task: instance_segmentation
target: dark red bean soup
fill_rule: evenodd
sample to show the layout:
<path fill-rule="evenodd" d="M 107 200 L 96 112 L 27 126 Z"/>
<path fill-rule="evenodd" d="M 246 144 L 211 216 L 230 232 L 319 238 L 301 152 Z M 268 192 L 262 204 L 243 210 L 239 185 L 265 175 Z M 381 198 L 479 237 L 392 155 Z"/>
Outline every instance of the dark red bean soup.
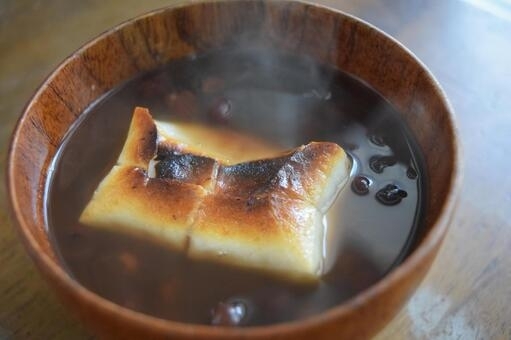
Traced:
<path fill-rule="evenodd" d="M 272 324 L 305 318 L 336 306 L 379 280 L 406 257 L 420 229 L 424 208 L 426 176 L 420 150 L 411 134 L 392 105 L 367 84 L 339 70 L 316 63 L 308 58 L 256 50 L 223 50 L 171 62 L 164 67 L 131 80 L 106 94 L 87 109 L 65 138 L 54 161 L 46 197 L 48 226 L 53 244 L 70 275 L 88 289 L 120 305 L 161 318 L 191 323 L 225 326 L 248 326 Z M 292 148 L 313 141 L 334 141 L 346 150 L 353 163 L 350 179 L 339 195 L 325 221 L 328 232 L 325 242 L 330 270 L 316 283 L 304 284 L 244 269 L 189 259 L 156 241 L 122 232 L 104 231 L 79 224 L 78 218 L 101 180 L 115 163 L 123 144 L 135 105 L 147 107 L 156 119 L 166 121 L 183 120 L 231 129 L 258 137 L 283 149 Z"/>

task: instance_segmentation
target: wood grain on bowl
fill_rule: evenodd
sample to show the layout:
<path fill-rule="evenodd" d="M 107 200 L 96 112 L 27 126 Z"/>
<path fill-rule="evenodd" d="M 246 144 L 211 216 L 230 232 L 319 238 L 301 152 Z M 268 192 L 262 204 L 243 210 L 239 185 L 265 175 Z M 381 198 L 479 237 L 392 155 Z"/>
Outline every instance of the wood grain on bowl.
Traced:
<path fill-rule="evenodd" d="M 59 295 L 83 320 L 99 334 L 115 338 L 143 338 L 210 339 L 231 338 L 260 339 L 269 337 L 279 339 L 339 338 L 356 339 L 368 338 L 384 326 L 398 311 L 412 293 L 426 273 L 438 250 L 446 230 L 458 190 L 459 174 L 457 139 L 450 107 L 436 82 L 422 64 L 398 43 L 374 28 L 354 18 L 319 6 L 289 1 L 217 1 L 174 6 L 157 11 L 125 23 L 101 36 L 79 50 L 63 63 L 45 82 L 32 99 L 18 123 L 11 145 L 8 164 L 8 187 L 13 215 L 18 223 L 20 234 L 31 256 Z M 65 134 L 87 106 L 110 89 L 142 72 L 156 68 L 174 59 L 239 44 L 249 47 L 272 48 L 295 54 L 307 55 L 321 62 L 334 65 L 369 83 L 397 107 L 415 135 L 424 153 L 429 180 L 426 221 L 423 234 L 409 258 L 381 281 L 346 303 L 320 315 L 301 321 L 271 326 L 240 329 L 227 329 L 183 324 L 153 318 L 115 305 L 86 290 L 69 277 L 56 259 L 45 231 L 43 195 L 50 163 Z"/>

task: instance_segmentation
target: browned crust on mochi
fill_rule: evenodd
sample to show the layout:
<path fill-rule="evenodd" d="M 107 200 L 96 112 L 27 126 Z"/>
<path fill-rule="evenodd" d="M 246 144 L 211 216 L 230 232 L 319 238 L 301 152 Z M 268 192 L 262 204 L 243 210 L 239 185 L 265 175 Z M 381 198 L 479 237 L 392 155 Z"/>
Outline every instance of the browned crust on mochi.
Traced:
<path fill-rule="evenodd" d="M 150 160 L 153 158 L 156 152 L 157 136 L 157 129 L 154 121 L 147 108 L 136 107 L 134 111 L 128 134 L 122 151 L 119 157 L 118 164 L 123 165 L 131 165 L 146 169 Z"/>

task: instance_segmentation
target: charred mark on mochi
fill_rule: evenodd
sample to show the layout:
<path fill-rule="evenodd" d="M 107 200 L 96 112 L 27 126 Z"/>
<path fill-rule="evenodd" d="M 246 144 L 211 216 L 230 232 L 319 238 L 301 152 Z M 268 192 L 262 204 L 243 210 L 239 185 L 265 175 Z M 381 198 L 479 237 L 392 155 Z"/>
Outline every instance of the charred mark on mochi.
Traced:
<path fill-rule="evenodd" d="M 155 159 L 156 163 L 155 168 L 155 174 L 157 178 L 183 181 L 188 182 L 192 182 L 196 184 L 201 184 L 211 179 L 212 170 L 216 162 L 215 160 L 207 157 L 199 156 L 188 153 L 181 153 L 177 150 L 159 148 L 158 153 Z"/>

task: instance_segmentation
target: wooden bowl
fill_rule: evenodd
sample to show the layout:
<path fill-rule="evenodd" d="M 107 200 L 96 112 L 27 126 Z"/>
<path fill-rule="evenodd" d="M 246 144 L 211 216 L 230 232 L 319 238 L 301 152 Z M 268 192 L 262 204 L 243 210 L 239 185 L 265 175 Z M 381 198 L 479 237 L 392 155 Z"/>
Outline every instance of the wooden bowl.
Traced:
<path fill-rule="evenodd" d="M 16 127 L 9 151 L 7 181 L 12 213 L 26 248 L 44 276 L 62 299 L 97 334 L 112 338 L 239 339 L 356 339 L 371 337 L 392 318 L 412 294 L 432 263 L 446 232 L 459 190 L 460 178 L 458 142 L 452 111 L 442 90 L 424 65 L 398 42 L 377 29 L 349 15 L 320 6 L 292 1 L 212 1 L 201 3 L 179 4 L 147 14 L 122 24 L 97 38 L 80 49 L 66 60 L 48 77 L 28 104 Z M 51 162 L 65 134 L 86 108 L 107 91 L 140 73 L 156 68 L 174 59 L 222 47 L 234 45 L 247 38 L 261 46 L 309 56 L 323 63 L 331 64 L 367 82 L 384 96 L 400 111 L 423 151 L 429 179 L 425 228 L 416 246 L 406 260 L 381 280 L 342 305 L 305 320 L 268 326 L 230 329 L 180 323 L 159 319 L 121 307 L 87 290 L 69 276 L 58 261 L 48 237 L 45 224 L 44 193 Z"/>

